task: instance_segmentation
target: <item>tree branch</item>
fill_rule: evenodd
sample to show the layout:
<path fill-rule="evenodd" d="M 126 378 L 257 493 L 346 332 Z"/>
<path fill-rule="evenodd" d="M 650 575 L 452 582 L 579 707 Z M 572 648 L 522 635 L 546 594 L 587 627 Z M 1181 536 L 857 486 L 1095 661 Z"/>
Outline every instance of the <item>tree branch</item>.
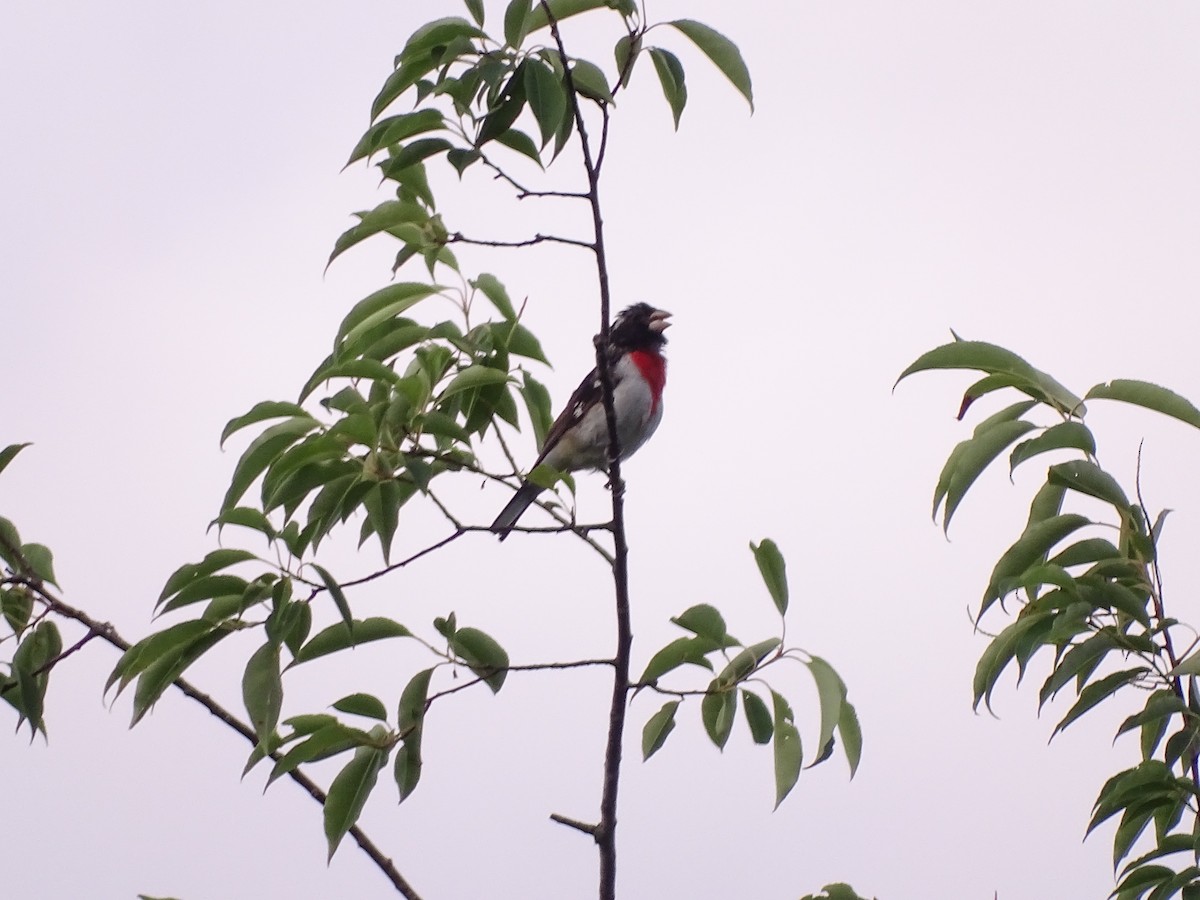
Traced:
<path fill-rule="evenodd" d="M 593 158 L 588 133 L 558 22 L 546 0 L 540 0 L 563 65 L 564 79 L 580 141 L 588 183 L 588 197 L 591 210 L 600 298 L 600 332 L 596 340 L 596 356 L 608 434 L 608 472 L 612 503 L 612 529 L 614 540 L 613 569 L 617 638 L 614 659 L 614 672 L 604 764 L 600 817 L 594 833 L 600 856 L 599 900 L 616 900 L 616 841 L 617 807 L 624 729 L 628 702 L 630 661 L 632 638 L 628 576 L 628 557 L 623 510 L 624 484 L 620 470 L 621 450 L 614 405 L 611 360 L 608 352 L 611 311 L 611 298 L 599 192 L 600 166 Z"/>
<path fill-rule="evenodd" d="M 69 605 L 47 590 L 41 580 L 36 578 L 22 578 L 23 583 L 34 591 L 39 602 L 45 605 L 48 611 L 81 624 L 88 629 L 88 635 L 41 668 L 47 670 L 58 661 L 72 654 L 94 637 L 98 637 L 122 652 L 128 651 L 132 645 L 118 633 L 111 624 L 99 622 L 81 610 Z M 198 689 L 183 678 L 177 678 L 171 683 L 182 693 L 205 708 L 211 714 L 254 746 L 259 744 L 258 736 L 251 727 L 240 720 L 211 697 Z M 421 900 L 420 896 L 401 874 L 395 865 L 356 824 L 350 828 L 349 833 L 363 851 L 406 900 Z M 286 774 L 323 807 L 328 795 L 310 778 L 295 768 Z M 0 534 L 0 541 L 9 555 L 26 571 L 33 571 L 18 547 L 13 547 Z M 269 754 L 270 758 L 278 761 L 282 755 L 277 752 Z"/>

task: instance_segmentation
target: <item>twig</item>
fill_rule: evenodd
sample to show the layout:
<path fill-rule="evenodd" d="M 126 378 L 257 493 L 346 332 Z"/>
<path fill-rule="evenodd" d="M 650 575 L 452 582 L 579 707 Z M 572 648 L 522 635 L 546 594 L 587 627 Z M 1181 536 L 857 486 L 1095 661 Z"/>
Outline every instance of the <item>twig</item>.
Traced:
<path fill-rule="evenodd" d="M 597 833 L 598 831 L 598 825 L 586 823 L 556 813 L 552 813 L 549 817 L 552 821 L 580 831 L 591 836 L 598 841 Z"/>
<path fill-rule="evenodd" d="M 483 164 L 494 171 L 496 179 L 504 180 L 517 191 L 517 199 L 553 197 L 572 199 L 588 199 L 588 194 L 579 192 L 551 191 L 539 191 L 531 190 L 516 181 L 485 155 L 480 160 Z"/>
<path fill-rule="evenodd" d="M 481 675 L 454 687 L 436 693 L 426 698 L 425 708 L 427 711 L 435 700 L 454 694 L 474 686 L 501 672 L 517 672 L 555 670 L 614 665 L 614 660 L 603 658 L 561 662 L 514 665 L 476 670 L 483 671 Z"/>
<path fill-rule="evenodd" d="M 469 238 L 456 231 L 445 239 L 445 244 L 458 243 L 500 248 L 516 248 L 527 247 L 546 242 L 576 246 L 595 251 L 595 247 L 592 243 L 576 239 L 538 233 L 533 238 L 520 241 L 498 241 Z"/>

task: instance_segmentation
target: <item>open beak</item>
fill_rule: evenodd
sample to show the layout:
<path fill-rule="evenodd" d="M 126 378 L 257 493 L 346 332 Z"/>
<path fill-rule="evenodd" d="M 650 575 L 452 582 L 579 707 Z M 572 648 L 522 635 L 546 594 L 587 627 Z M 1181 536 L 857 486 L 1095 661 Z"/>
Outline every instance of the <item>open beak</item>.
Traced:
<path fill-rule="evenodd" d="M 668 321 L 672 314 L 664 310 L 656 310 L 651 314 L 649 326 L 650 330 L 661 333 L 673 323 Z"/>

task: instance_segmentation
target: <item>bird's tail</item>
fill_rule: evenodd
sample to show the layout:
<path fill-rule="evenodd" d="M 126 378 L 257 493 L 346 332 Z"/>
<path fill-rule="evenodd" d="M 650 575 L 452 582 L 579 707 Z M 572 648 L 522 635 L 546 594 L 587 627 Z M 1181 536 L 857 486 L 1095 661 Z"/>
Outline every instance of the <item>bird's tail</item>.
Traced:
<path fill-rule="evenodd" d="M 490 529 L 499 534 L 500 540 L 504 540 L 524 512 L 529 507 L 544 488 L 526 480 L 513 497 L 500 513 L 492 524 Z"/>

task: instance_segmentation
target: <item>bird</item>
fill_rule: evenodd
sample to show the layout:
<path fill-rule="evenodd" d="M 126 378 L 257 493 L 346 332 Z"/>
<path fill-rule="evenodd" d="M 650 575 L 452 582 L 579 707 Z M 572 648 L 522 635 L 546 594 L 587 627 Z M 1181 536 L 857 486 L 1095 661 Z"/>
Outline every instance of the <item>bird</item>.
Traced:
<path fill-rule="evenodd" d="M 667 341 L 663 333 L 669 326 L 671 313 L 642 302 L 631 305 L 620 312 L 610 327 L 607 351 L 613 382 L 613 399 L 621 459 L 626 459 L 642 446 L 658 427 L 663 413 L 663 390 L 666 380 L 666 360 L 661 352 Z M 609 437 L 599 370 L 594 367 L 574 391 L 565 407 L 549 429 L 533 468 L 543 464 L 560 472 L 607 469 Z M 489 528 L 504 540 L 524 512 L 545 488 L 526 479 Z"/>

